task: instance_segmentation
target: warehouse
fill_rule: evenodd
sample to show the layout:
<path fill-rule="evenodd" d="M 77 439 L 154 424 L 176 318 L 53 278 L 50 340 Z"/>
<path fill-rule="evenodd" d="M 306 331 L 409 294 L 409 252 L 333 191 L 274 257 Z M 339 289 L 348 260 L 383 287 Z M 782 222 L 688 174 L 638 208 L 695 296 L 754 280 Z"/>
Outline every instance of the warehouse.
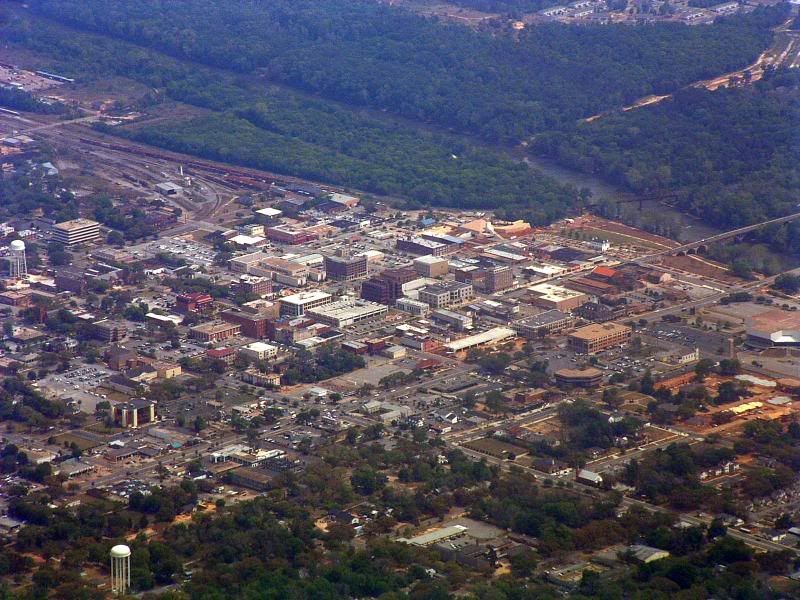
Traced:
<path fill-rule="evenodd" d="M 778 347 L 800 347 L 800 311 L 788 311 L 780 309 L 771 309 L 746 319 L 747 343 L 752 346 L 761 348 Z"/>

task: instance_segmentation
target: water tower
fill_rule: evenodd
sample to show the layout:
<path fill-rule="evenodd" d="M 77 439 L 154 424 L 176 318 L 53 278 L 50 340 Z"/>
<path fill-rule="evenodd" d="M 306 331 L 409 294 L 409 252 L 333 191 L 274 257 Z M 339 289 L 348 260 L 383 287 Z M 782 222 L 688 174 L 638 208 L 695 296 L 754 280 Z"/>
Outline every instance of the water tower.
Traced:
<path fill-rule="evenodd" d="M 126 593 L 130 585 L 130 563 L 131 549 L 126 545 L 116 545 L 110 550 L 111 568 L 111 584 L 112 592 L 120 596 Z"/>
<path fill-rule="evenodd" d="M 22 240 L 13 240 L 10 245 L 10 254 L 8 258 L 9 262 L 10 277 L 22 278 L 27 276 L 26 249 L 25 244 Z"/>

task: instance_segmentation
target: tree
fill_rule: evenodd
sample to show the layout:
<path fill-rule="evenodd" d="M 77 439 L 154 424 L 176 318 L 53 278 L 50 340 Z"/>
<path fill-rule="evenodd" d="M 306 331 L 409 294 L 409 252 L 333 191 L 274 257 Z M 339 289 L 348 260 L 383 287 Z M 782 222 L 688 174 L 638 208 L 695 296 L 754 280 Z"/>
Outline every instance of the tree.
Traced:
<path fill-rule="evenodd" d="M 527 550 L 513 555 L 510 560 L 512 572 L 516 578 L 526 578 L 532 576 L 537 565 L 537 562 L 535 553 L 529 550 Z"/>
<path fill-rule="evenodd" d="M 351 477 L 351 484 L 354 490 L 363 495 L 367 496 L 372 494 L 377 491 L 381 490 L 385 485 L 387 481 L 387 477 L 371 468 L 366 466 L 356 468 Z"/>
<path fill-rule="evenodd" d="M 115 230 L 109 232 L 107 239 L 107 243 L 110 245 L 119 246 L 123 246 L 125 243 L 125 238 L 123 234 Z"/>
<path fill-rule="evenodd" d="M 737 260 L 733 262 L 730 268 L 730 273 L 737 277 L 742 279 L 749 280 L 753 279 L 753 267 L 748 261 L 744 260 Z"/>
<path fill-rule="evenodd" d="M 696 364 L 694 370 L 696 377 L 698 381 L 703 381 L 712 371 L 714 366 L 714 362 L 710 359 L 705 358 L 699 360 Z"/>
<path fill-rule="evenodd" d="M 784 530 L 788 529 L 793 526 L 793 521 L 791 515 L 786 513 L 782 513 L 776 520 L 774 525 L 776 529 L 780 530 Z"/>
<path fill-rule="evenodd" d="M 642 394 L 652 395 L 655 390 L 654 384 L 655 384 L 652 374 L 649 368 L 645 372 L 643 376 L 640 381 L 640 390 Z"/>
<path fill-rule="evenodd" d="M 722 520 L 718 518 L 714 518 L 710 523 L 707 531 L 707 536 L 709 540 L 715 539 L 725 535 L 727 530 L 727 529 Z"/>
<path fill-rule="evenodd" d="M 717 392 L 717 396 L 715 400 L 715 404 L 725 404 L 737 401 L 746 393 L 742 386 L 736 382 L 732 381 L 726 381 L 719 385 Z"/>
<path fill-rule="evenodd" d="M 719 362 L 719 371 L 721 375 L 730 376 L 735 376 L 741 372 L 741 365 L 739 360 L 733 359 L 724 359 Z"/>
<path fill-rule="evenodd" d="M 772 285 L 773 288 L 783 292 L 792 295 L 800 292 L 800 276 L 788 273 L 784 273 L 777 277 Z"/>
<path fill-rule="evenodd" d="M 619 389 L 615 387 L 608 387 L 603 390 L 602 401 L 611 408 L 615 409 L 620 407 L 623 402 Z"/>

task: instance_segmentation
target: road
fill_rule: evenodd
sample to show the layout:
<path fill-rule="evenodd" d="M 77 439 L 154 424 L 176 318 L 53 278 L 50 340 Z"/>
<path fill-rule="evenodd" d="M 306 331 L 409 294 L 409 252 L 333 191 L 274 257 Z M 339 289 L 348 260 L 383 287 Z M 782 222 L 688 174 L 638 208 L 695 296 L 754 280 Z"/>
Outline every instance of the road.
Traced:
<path fill-rule="evenodd" d="M 640 264 L 645 264 L 655 259 L 669 255 L 675 255 L 681 252 L 686 252 L 701 246 L 705 246 L 739 236 L 770 225 L 776 225 L 790 222 L 795 220 L 800 219 L 800 212 L 771 219 L 758 223 L 749 225 L 725 232 L 699 240 L 643 256 L 631 261 Z"/>

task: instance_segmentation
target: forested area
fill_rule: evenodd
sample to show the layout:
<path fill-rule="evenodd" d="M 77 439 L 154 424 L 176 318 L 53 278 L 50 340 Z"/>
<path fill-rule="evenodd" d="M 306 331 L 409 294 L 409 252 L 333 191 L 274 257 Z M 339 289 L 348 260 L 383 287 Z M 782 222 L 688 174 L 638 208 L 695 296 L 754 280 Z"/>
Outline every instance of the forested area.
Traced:
<path fill-rule="evenodd" d="M 66 69 L 81 65 L 85 76 L 128 76 L 158 90 L 144 101 L 157 102 L 166 97 L 214 111 L 208 115 L 182 121 L 132 129 L 106 129 L 112 133 L 195 155 L 353 187 L 375 193 L 405 197 L 419 204 L 473 207 L 499 206 L 541 224 L 559 217 L 578 200 L 577 191 L 540 174 L 493 151 L 482 148 L 461 136 L 432 132 L 395 119 L 356 112 L 331 102 L 308 98 L 291 90 L 185 63 L 153 51 L 91 34 L 81 34 L 60 26 L 37 21 L 37 36 L 28 36 L 26 21 L 9 21 L 6 28 L 15 39 L 59 61 L 59 68 Z"/>
<path fill-rule="evenodd" d="M 23 111 L 47 114 L 63 114 L 67 109 L 62 103 L 45 103 L 40 101 L 28 92 L 14 88 L 0 87 L 0 107 Z"/>
<path fill-rule="evenodd" d="M 411 206 L 429 205 L 500 208 L 502 217 L 524 218 L 540 225 L 560 217 L 582 201 L 574 188 L 563 186 L 461 136 L 430 131 L 405 120 L 353 110 L 330 100 L 383 109 L 400 116 L 478 135 L 490 141 L 516 141 L 532 133 L 555 127 L 568 127 L 578 117 L 621 104 L 647 93 L 671 90 L 691 80 L 748 63 L 769 40 L 769 26 L 784 17 L 783 8 L 768 9 L 701 29 L 662 24 L 650 27 L 537 27 L 517 42 L 453 27 L 364 1 L 332 2 L 211 3 L 201 0 L 165 4 L 143 0 L 131 2 L 57 2 L 37 0 L 30 9 L 71 26 L 67 27 L 27 15 L 8 19 L 5 29 L 10 39 L 51 57 L 62 71 L 88 77 L 127 76 L 154 88 L 142 106 L 171 99 L 215 111 L 192 119 L 112 131 L 140 141 L 200 156 L 411 199 Z M 327 98 L 312 98 L 269 83 L 274 80 Z"/>
<path fill-rule="evenodd" d="M 484 12 L 495 13 L 520 15 L 537 11 L 561 3 L 556 0 L 450 0 L 451 3 L 461 7 L 472 9 Z"/>
<path fill-rule="evenodd" d="M 668 23 L 633 28 L 623 25 L 572 27 L 552 23 L 523 31 L 518 40 L 505 36 L 488 36 L 457 25 L 448 25 L 365 0 L 277 0 L 269 2 L 182 0 L 167 3 L 148 0 L 36 0 L 28 4 L 34 12 L 80 28 L 109 35 L 215 67 L 245 73 L 257 72 L 271 79 L 348 104 L 384 109 L 405 117 L 451 127 L 492 140 L 518 141 L 533 133 L 546 130 L 653 93 L 667 93 L 687 83 L 747 65 L 770 43 L 769 27 L 785 19 L 786 7 L 762 9 L 746 16 L 721 19 L 715 26 L 700 28 Z"/>
<path fill-rule="evenodd" d="M 38 177 L 35 171 L 0 179 L 0 218 L 8 219 L 15 217 L 31 215 L 35 209 L 41 208 L 46 216 L 61 221 L 76 218 L 78 214 L 78 208 L 76 200 L 71 193 L 61 191 L 61 181 L 57 178 L 42 179 Z"/>
<path fill-rule="evenodd" d="M 800 75 L 794 71 L 781 70 L 767 73 L 763 79 L 752 86 L 711 92 L 700 89 L 685 90 L 654 106 L 608 116 L 590 123 L 583 123 L 566 132 L 544 134 L 535 141 L 534 150 L 572 168 L 600 175 L 635 192 L 678 191 L 674 201 L 680 208 L 699 216 L 709 223 L 728 229 L 794 212 L 798 203 L 800 147 L 797 142 L 800 131 Z M 765 231 L 766 238 L 794 252 L 800 251 L 800 227 L 791 225 Z"/>

